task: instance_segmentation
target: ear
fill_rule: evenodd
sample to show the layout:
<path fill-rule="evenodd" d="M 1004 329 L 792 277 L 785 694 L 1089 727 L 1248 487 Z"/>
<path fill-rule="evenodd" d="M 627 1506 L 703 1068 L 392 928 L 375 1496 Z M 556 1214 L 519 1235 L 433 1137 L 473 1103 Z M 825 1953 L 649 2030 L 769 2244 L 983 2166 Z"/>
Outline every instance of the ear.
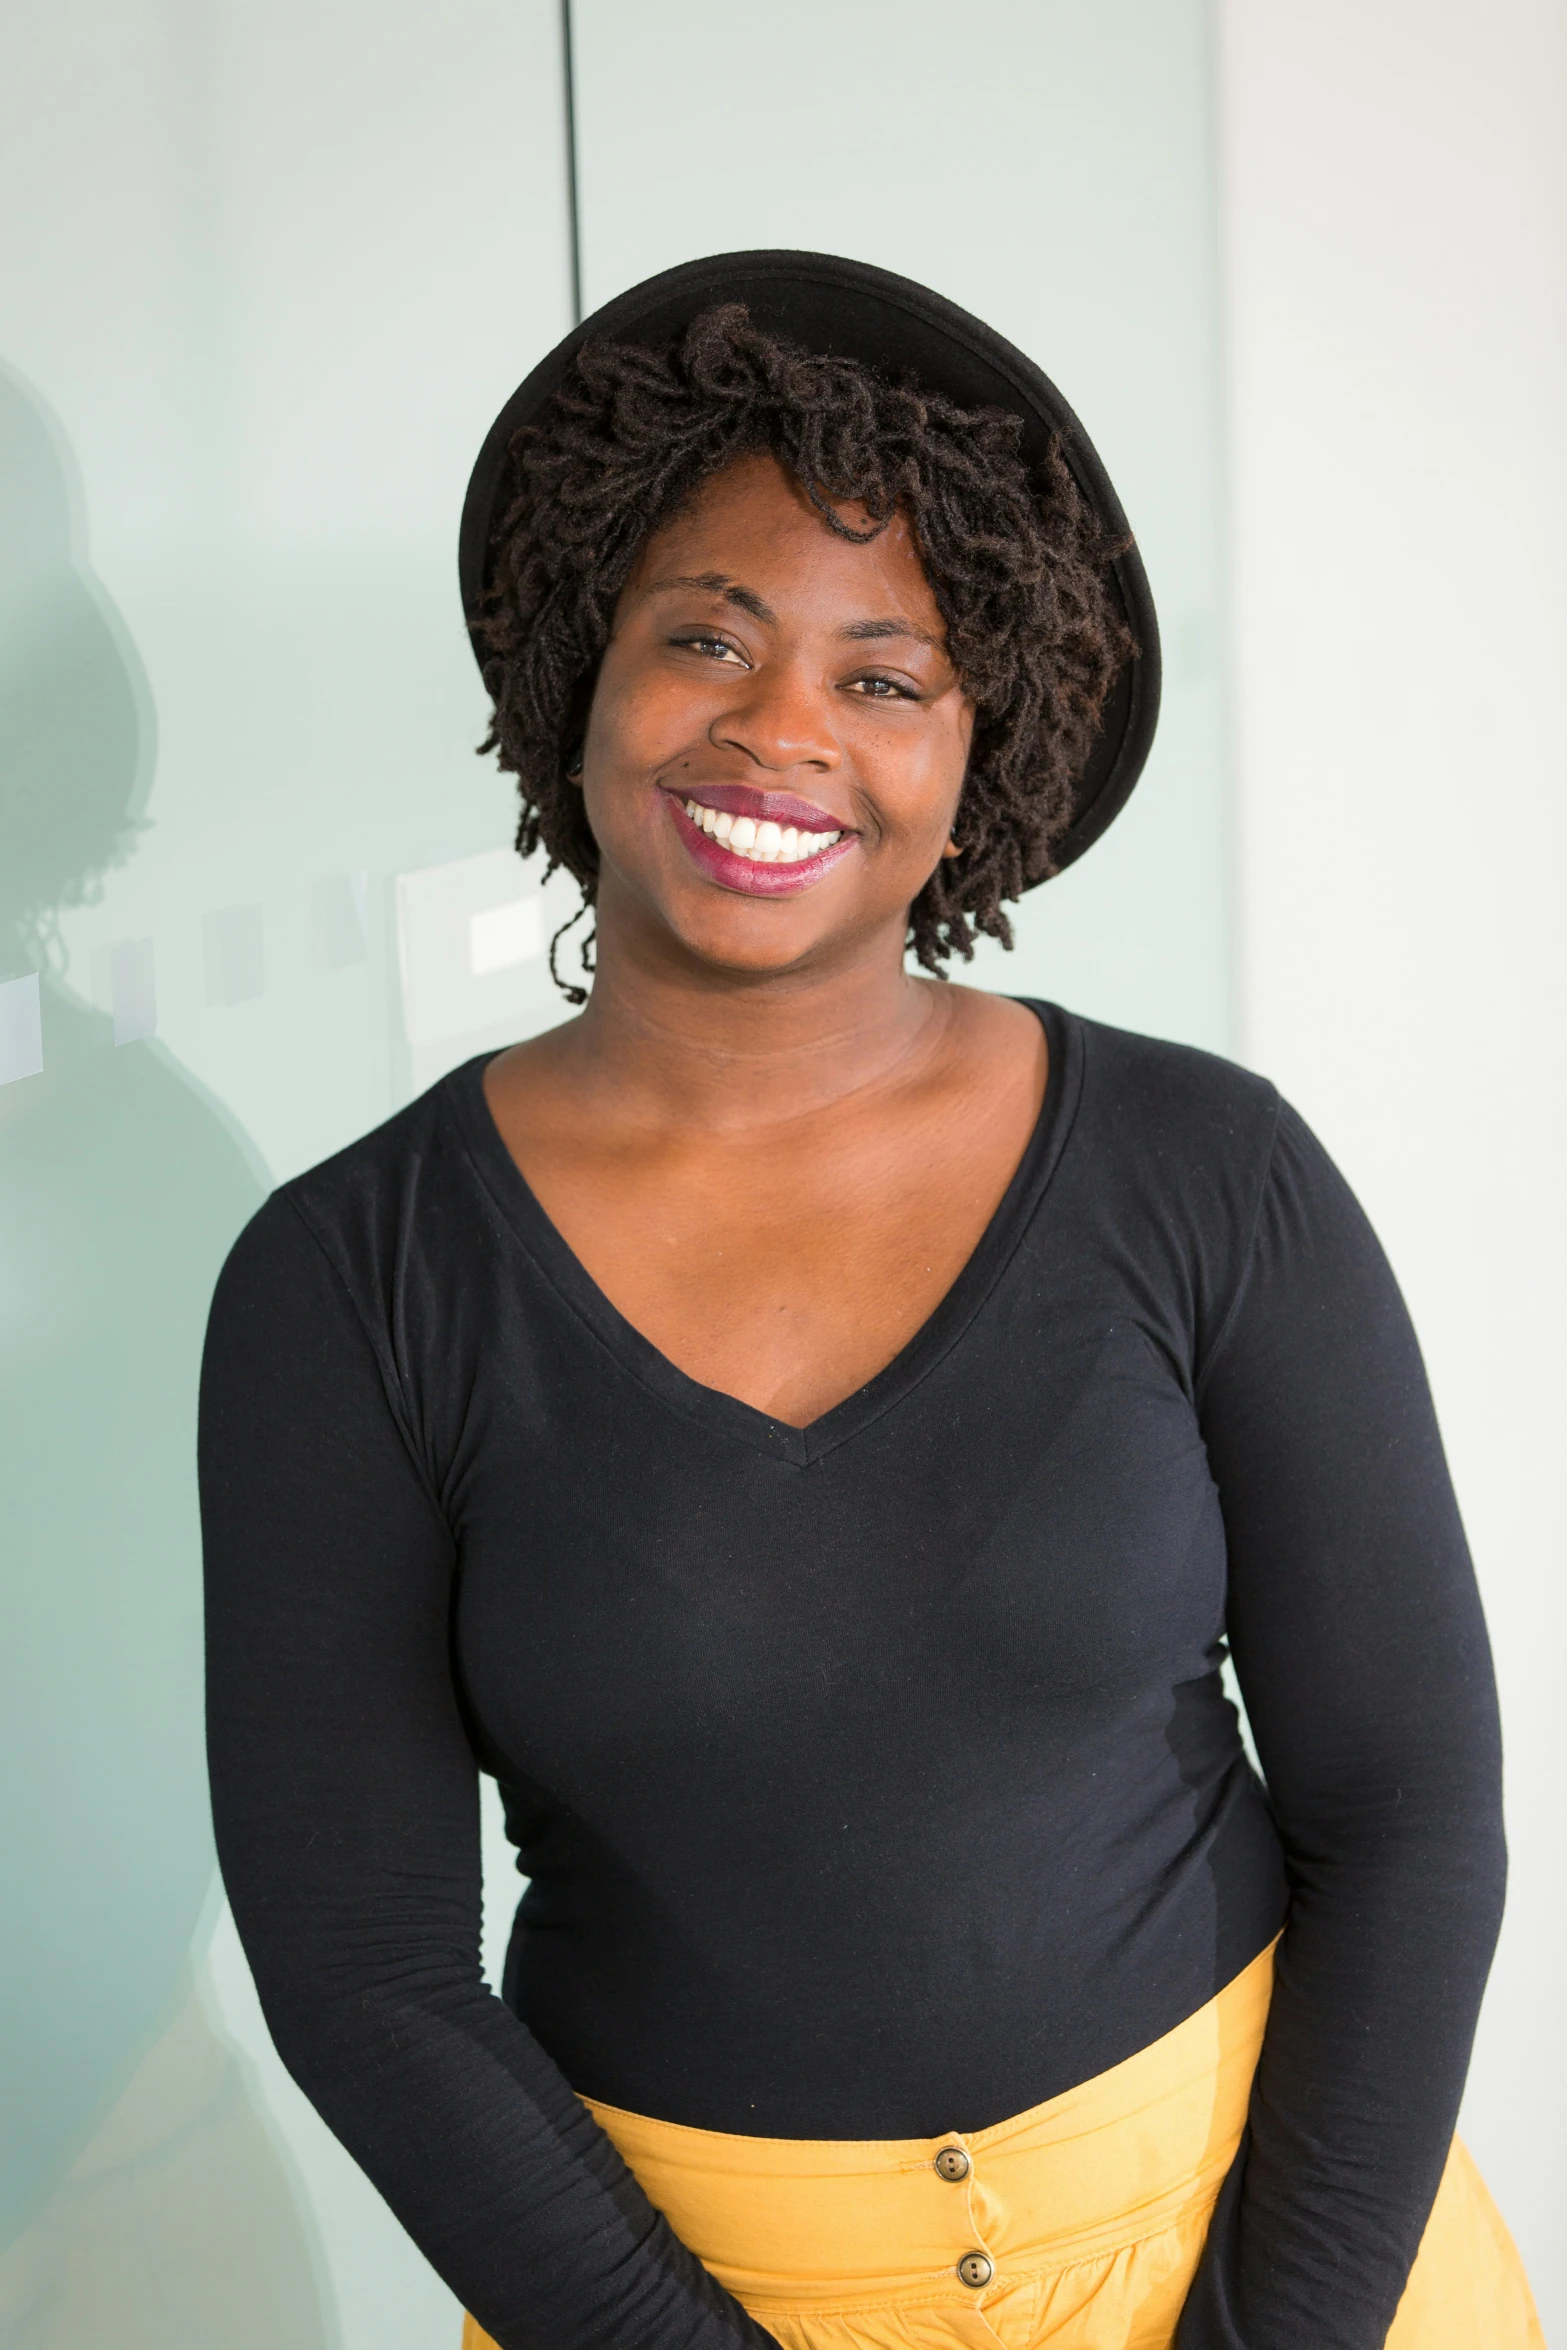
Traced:
<path fill-rule="evenodd" d="M 954 838 L 950 837 L 942 852 L 942 858 L 955 858 L 963 853 L 961 848 Z"/>

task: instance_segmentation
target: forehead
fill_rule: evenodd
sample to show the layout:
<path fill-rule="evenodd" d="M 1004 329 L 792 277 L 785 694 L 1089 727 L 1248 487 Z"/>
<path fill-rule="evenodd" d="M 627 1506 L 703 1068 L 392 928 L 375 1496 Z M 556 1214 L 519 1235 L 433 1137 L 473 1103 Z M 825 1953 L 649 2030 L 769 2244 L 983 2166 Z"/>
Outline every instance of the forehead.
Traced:
<path fill-rule="evenodd" d="M 900 612 L 934 633 L 945 633 L 914 535 L 901 510 L 868 541 L 848 540 L 832 530 L 795 478 L 770 454 L 760 453 L 739 459 L 708 481 L 645 545 L 629 584 L 632 592 L 651 590 L 661 579 L 719 573 L 756 592 L 777 608 L 806 601 L 853 605 L 856 616 L 872 609 Z M 836 509 L 849 528 L 873 527 L 863 508 L 851 501 Z"/>

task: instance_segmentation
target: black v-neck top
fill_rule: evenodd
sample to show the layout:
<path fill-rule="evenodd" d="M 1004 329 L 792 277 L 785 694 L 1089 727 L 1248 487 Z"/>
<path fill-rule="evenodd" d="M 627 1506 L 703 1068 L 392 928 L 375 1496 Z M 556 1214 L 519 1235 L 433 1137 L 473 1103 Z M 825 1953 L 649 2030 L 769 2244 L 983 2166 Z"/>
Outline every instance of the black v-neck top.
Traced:
<path fill-rule="evenodd" d="M 1386 1262 L 1340 1176 L 1269 1085 L 1223 1062 L 1044 1008 L 1051 1067 L 1040 1123 L 991 1225 L 943 1304 L 881 1375 L 802 1432 L 690 1380 L 626 1324 L 549 1223 L 497 1135 L 475 1061 L 369 1137 L 274 1195 L 236 1245 L 212 1310 L 202 1416 L 214 1807 L 225 1879 L 272 2031 L 295 2076 L 501 2350 L 717 2350 L 769 2340 L 654 2213 L 575 2093 L 701 2129 L 780 2137 L 904 2138 L 985 2127 L 1117 2064 L 1203 2005 L 1285 1926 L 1251 2121 L 1182 2324 L 1181 2350 L 1376 2350 L 1391 2319 L 1444 2162 L 1501 1905 L 1498 1740 L 1485 1632 L 1416 1345 Z M 499 1999 L 481 1977 L 477 1769 L 496 1775 L 527 1884 Z M 1250 1769 L 1219 1671 L 1231 1644 L 1268 1787 Z"/>

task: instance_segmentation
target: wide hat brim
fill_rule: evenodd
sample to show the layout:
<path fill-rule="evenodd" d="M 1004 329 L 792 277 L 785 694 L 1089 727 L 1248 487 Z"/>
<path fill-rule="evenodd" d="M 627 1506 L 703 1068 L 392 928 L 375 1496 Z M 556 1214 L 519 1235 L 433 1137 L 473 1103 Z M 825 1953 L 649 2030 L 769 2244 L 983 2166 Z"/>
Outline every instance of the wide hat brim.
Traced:
<path fill-rule="evenodd" d="M 812 351 L 857 359 L 894 381 L 910 378 L 964 407 L 999 407 L 1021 417 L 1024 460 L 1039 467 L 1054 441 L 1113 542 L 1126 544 L 1112 564 L 1112 579 L 1137 655 L 1122 666 L 1074 793 L 1074 819 L 1054 850 L 1057 869 L 1068 865 L 1097 840 L 1125 804 L 1146 762 L 1156 726 L 1160 689 L 1159 636 L 1151 592 L 1119 499 L 1095 450 L 1066 400 L 1039 367 L 1002 336 L 939 294 L 880 268 L 832 256 L 788 251 L 755 251 L 713 256 L 668 269 L 616 297 L 579 324 L 532 371 L 496 417 L 473 469 L 463 511 L 458 560 L 464 609 L 472 633 L 487 585 L 493 530 L 514 494 L 511 446 L 518 429 L 538 419 L 582 343 L 594 338 L 663 348 L 678 339 L 696 315 L 719 304 L 744 303 L 755 325 Z"/>

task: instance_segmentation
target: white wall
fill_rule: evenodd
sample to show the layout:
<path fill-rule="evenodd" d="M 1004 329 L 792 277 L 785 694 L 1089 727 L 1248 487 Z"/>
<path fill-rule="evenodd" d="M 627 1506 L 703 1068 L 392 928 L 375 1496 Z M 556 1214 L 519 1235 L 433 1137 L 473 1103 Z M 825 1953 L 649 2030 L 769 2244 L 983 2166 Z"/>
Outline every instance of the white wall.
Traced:
<path fill-rule="evenodd" d="M 1529 2261 L 1547 2329 L 1567 2330 L 1567 2051 L 1562 1738 L 1564 1427 L 1567 1422 L 1567 1085 L 1567 753 L 1560 686 L 1567 603 L 1567 19 L 1557 0 L 1223 0 L 1222 116 L 1230 346 L 1230 454 L 1244 1052 L 1292 1094 L 1347 1169 L 1387 1243 L 1419 1324 L 1484 1588 L 1500 1667 L 1510 1770 L 1512 1895 L 1463 2125 Z"/>

